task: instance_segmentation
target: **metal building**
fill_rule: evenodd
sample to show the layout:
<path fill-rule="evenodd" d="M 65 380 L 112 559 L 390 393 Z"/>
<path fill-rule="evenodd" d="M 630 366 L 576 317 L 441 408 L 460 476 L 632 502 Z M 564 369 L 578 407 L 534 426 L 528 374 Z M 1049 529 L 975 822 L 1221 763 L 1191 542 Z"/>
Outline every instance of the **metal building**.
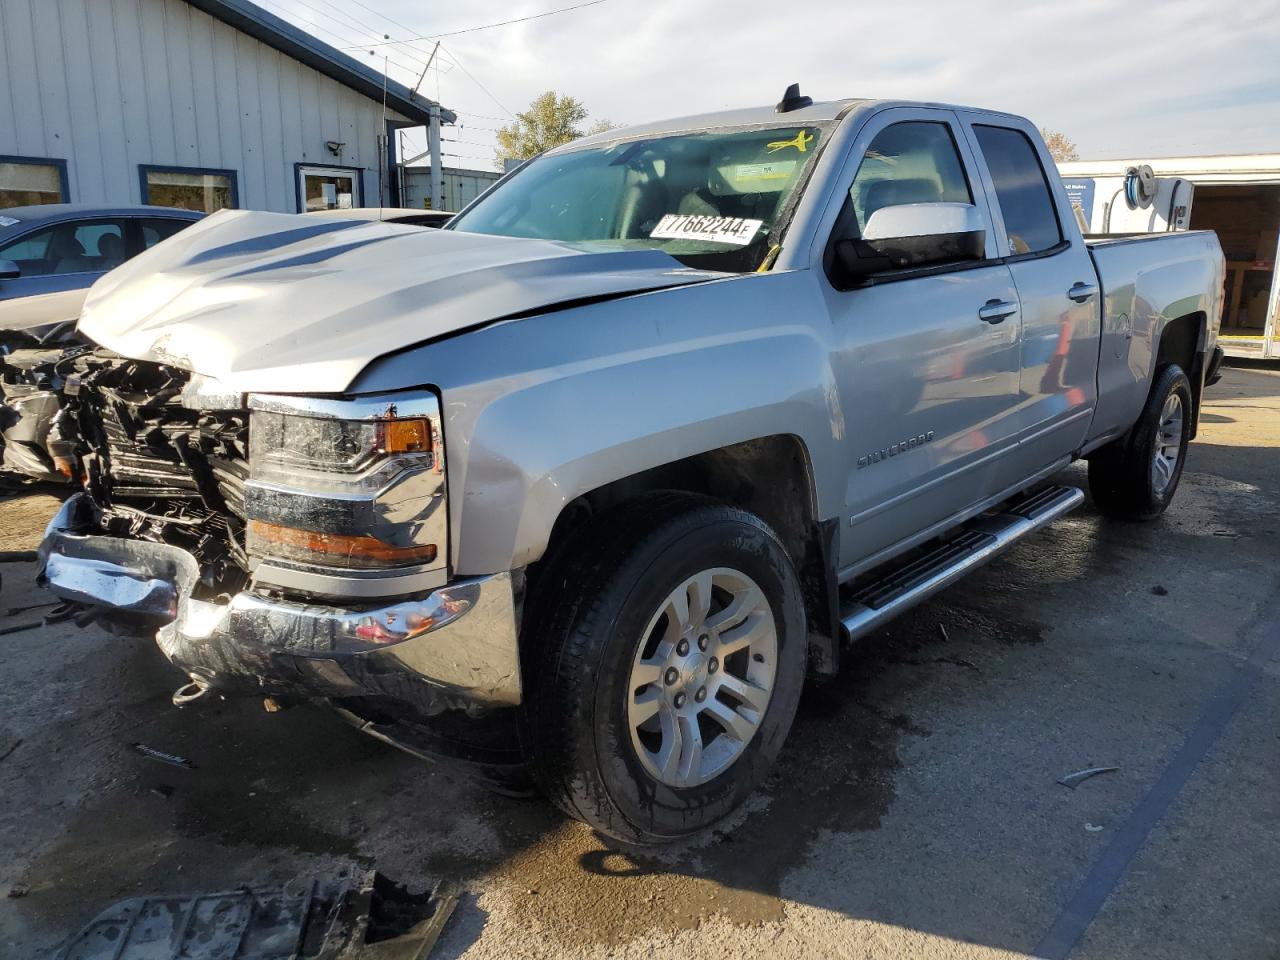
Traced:
<path fill-rule="evenodd" d="M 394 129 L 429 124 L 433 111 L 447 124 L 455 115 L 246 0 L 0 0 L 0 208 L 41 202 L 150 203 L 209 211 L 237 207 L 288 212 L 376 204 L 400 205 Z"/>

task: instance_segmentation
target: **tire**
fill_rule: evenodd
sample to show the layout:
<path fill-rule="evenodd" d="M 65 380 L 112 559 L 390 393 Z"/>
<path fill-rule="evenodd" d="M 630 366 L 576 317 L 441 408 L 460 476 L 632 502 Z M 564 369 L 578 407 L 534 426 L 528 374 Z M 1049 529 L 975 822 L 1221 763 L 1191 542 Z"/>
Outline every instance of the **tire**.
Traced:
<path fill-rule="evenodd" d="M 764 778 L 791 727 L 804 678 L 806 622 L 800 585 L 793 565 L 775 534 L 755 515 L 686 493 L 650 494 L 601 515 L 576 537 L 571 559 L 542 578 L 543 604 L 526 663 L 525 744 L 534 778 L 554 804 L 602 834 L 630 844 L 656 844 L 694 835 L 721 821 L 739 807 Z M 681 594 L 690 608 L 683 633 L 675 616 Z M 710 597 L 703 629 L 698 597 Z M 733 692 L 744 692 L 762 711 Z"/>
<path fill-rule="evenodd" d="M 1089 459 L 1089 487 L 1096 508 L 1105 515 L 1128 520 L 1151 520 L 1162 514 L 1170 504 L 1178 486 L 1186 457 L 1192 408 L 1192 398 L 1189 380 L 1179 365 L 1171 364 L 1158 371 L 1140 418 L 1127 435 L 1095 452 Z"/>

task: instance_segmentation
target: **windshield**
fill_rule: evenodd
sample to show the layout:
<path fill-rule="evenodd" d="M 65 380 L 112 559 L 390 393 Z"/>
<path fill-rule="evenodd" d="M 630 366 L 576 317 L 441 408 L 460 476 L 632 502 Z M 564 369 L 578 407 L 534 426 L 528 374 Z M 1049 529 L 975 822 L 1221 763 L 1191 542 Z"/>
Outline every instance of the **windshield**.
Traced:
<path fill-rule="evenodd" d="M 593 247 L 661 249 L 688 266 L 727 271 L 757 270 L 789 221 L 793 196 L 815 158 L 825 125 L 733 128 L 612 143 L 539 157 L 454 220 L 449 230 L 570 242 Z"/>

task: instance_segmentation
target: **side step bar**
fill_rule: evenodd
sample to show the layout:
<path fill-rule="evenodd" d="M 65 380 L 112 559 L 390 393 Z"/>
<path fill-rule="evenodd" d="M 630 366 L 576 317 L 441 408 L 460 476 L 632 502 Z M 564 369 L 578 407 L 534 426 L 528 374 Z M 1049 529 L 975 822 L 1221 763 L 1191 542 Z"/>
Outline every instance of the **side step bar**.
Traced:
<path fill-rule="evenodd" d="M 930 551 L 856 588 L 841 612 L 846 642 L 856 640 L 906 610 L 954 583 L 964 575 L 1004 552 L 1016 542 L 1073 510 L 1084 501 L 1083 491 L 1073 487 L 1051 486 L 1004 504 L 999 513 L 982 515 L 966 524 L 962 533 Z"/>

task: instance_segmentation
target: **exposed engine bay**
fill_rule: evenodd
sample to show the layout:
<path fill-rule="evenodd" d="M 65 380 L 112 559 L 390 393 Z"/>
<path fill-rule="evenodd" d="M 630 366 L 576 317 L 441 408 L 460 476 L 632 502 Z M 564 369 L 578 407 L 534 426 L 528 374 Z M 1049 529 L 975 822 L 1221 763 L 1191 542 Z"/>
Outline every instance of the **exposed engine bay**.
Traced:
<path fill-rule="evenodd" d="M 182 547 L 196 558 L 201 571 L 192 596 L 210 600 L 239 591 L 248 582 L 248 561 L 244 546 L 244 484 L 248 475 L 248 410 L 204 411 L 187 408 L 181 398 L 192 377 L 187 371 L 156 363 L 124 358 L 100 347 L 60 361 L 65 404 L 57 428 L 74 446 L 85 491 L 93 502 L 100 533 Z"/>

